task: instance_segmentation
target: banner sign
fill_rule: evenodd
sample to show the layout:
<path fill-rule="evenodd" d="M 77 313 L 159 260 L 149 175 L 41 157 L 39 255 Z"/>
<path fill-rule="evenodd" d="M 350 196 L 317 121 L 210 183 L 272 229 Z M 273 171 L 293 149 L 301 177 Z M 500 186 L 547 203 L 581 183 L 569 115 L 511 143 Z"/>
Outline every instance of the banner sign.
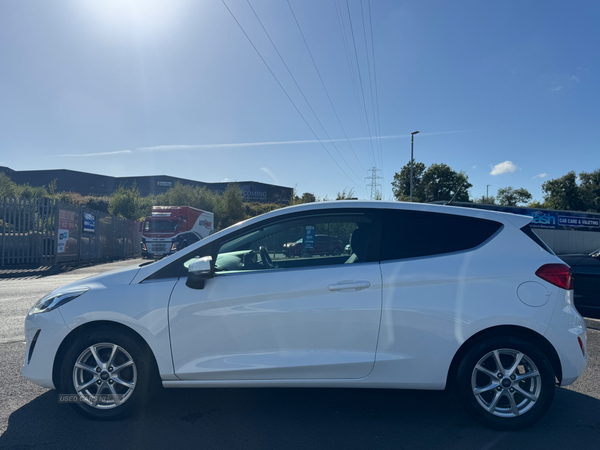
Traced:
<path fill-rule="evenodd" d="M 57 249 L 57 253 L 68 253 L 68 248 L 69 230 L 67 229 L 59 229 L 58 232 L 58 238 L 57 242 L 58 244 Z"/>
<path fill-rule="evenodd" d="M 61 229 L 73 230 L 77 229 L 77 218 L 76 220 L 77 213 L 74 211 L 63 209 L 59 209 L 59 223 L 58 228 Z"/>
<path fill-rule="evenodd" d="M 306 225 L 304 231 L 303 243 L 305 251 L 306 250 L 312 250 L 314 247 L 315 231 L 315 227 L 311 225 Z"/>
<path fill-rule="evenodd" d="M 484 205 L 473 203 L 455 203 L 456 206 L 477 208 L 531 216 L 533 219 L 530 224 L 531 228 L 562 230 L 593 231 L 600 232 L 600 214 L 596 213 L 574 212 L 555 210 L 512 207 L 492 205 Z"/>
<path fill-rule="evenodd" d="M 95 216 L 92 214 L 87 213 L 83 213 L 83 229 L 82 227 L 83 232 L 95 233 Z"/>
<path fill-rule="evenodd" d="M 576 216 L 565 216 L 559 215 L 559 219 L 558 223 L 562 226 L 575 227 L 589 227 L 600 228 L 600 219 L 596 219 L 584 217 Z"/>

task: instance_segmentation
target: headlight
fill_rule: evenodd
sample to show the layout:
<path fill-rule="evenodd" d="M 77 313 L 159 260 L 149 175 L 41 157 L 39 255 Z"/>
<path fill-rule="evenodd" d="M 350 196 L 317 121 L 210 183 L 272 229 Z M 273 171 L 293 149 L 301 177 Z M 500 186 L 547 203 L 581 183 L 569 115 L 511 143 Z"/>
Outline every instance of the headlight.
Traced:
<path fill-rule="evenodd" d="M 41 299 L 37 302 L 35 304 L 30 311 L 29 314 L 34 314 L 46 312 L 50 311 L 57 308 L 62 305 L 78 297 L 86 292 L 91 288 L 85 287 L 79 289 L 67 292 L 49 294 Z"/>

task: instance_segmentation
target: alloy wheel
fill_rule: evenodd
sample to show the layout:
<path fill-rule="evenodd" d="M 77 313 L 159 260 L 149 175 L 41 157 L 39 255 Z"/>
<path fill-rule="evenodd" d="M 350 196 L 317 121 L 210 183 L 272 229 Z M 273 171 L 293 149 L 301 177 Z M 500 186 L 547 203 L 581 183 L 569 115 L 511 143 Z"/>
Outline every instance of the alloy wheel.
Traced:
<path fill-rule="evenodd" d="M 99 343 L 90 346 L 83 351 L 77 359 L 73 368 L 73 385 L 81 400 L 93 408 L 102 409 L 112 409 L 122 404 L 130 398 L 136 386 L 137 380 L 137 370 L 134 360 L 126 350 L 116 344 L 108 343 Z"/>
<path fill-rule="evenodd" d="M 539 398 L 542 390 L 542 380 L 540 372 L 532 360 L 525 354 L 517 350 L 503 348 L 489 352 L 480 359 L 473 369 L 471 379 L 471 389 L 478 403 L 487 411 L 495 416 L 504 418 L 520 416 L 530 410 L 535 405 Z"/>

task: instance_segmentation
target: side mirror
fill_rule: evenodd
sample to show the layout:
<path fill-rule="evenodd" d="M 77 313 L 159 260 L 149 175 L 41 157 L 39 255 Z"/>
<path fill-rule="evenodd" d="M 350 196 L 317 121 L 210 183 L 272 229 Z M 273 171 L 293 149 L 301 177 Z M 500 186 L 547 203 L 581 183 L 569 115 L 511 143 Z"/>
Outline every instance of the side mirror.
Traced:
<path fill-rule="evenodd" d="M 190 264 L 188 268 L 188 278 L 185 285 L 193 289 L 203 289 L 205 285 L 205 281 L 213 277 L 214 273 L 211 266 L 212 258 L 211 256 L 207 256 L 198 259 Z"/>

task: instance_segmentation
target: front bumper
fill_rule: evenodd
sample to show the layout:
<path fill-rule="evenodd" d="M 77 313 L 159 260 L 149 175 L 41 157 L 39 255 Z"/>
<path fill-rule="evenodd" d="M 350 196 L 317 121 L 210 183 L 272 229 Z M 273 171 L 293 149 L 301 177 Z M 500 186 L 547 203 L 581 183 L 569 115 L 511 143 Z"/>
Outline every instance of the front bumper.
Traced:
<path fill-rule="evenodd" d="M 53 311 L 36 314 L 28 314 L 25 320 L 25 326 L 26 346 L 23 364 L 21 370 L 21 374 L 37 385 L 48 388 L 55 388 L 52 377 L 53 367 L 59 346 L 70 331 L 60 313 L 58 309 Z M 32 348 L 36 334 L 35 344 Z"/>

